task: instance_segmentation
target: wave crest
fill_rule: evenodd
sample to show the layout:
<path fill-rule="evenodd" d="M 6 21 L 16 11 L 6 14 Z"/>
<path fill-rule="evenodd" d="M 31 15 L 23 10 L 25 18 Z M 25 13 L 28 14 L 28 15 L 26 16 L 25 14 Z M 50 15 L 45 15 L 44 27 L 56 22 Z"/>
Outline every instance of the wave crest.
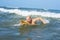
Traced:
<path fill-rule="evenodd" d="M 60 18 L 60 13 L 46 12 L 36 11 L 30 11 L 26 10 L 14 9 L 8 9 L 0 8 L 0 12 L 5 12 L 14 13 L 18 15 L 26 16 L 31 15 L 37 15 L 45 17 L 49 17 L 56 18 Z"/>

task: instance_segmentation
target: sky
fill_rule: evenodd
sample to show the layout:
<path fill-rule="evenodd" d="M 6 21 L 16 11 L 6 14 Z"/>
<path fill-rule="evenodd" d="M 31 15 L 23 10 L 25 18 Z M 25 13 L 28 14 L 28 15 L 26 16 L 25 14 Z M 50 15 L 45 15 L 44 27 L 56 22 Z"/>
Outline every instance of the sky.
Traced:
<path fill-rule="evenodd" d="M 56 9 L 60 10 L 60 0 L 0 0 L 0 6 L 4 6 L 11 7 L 18 7 L 31 8 L 40 8 L 43 9 L 41 8 L 46 9 Z"/>

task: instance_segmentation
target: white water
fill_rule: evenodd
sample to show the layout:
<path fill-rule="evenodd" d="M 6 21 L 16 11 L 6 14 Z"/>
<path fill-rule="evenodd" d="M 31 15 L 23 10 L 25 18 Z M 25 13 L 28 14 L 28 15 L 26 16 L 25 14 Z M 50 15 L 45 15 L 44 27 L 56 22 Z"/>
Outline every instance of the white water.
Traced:
<path fill-rule="evenodd" d="M 27 11 L 16 9 L 8 9 L 0 8 L 0 11 L 5 12 L 14 13 L 18 15 L 26 16 L 31 15 L 37 15 L 45 17 L 49 17 L 56 18 L 60 18 L 60 13 L 56 13 L 48 12 L 43 12 L 31 11 Z"/>

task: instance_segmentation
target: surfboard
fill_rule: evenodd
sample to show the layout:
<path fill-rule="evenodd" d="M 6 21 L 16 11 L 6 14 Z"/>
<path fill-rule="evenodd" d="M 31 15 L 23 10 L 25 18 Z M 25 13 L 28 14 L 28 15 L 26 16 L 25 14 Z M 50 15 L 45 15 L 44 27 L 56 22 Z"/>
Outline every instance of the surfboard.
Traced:
<path fill-rule="evenodd" d="M 33 24 L 30 24 L 24 20 L 21 20 L 20 23 L 22 25 L 31 25 Z M 39 24 L 35 24 L 33 25 L 38 25 Z"/>
<path fill-rule="evenodd" d="M 22 20 L 19 22 L 23 25 L 27 25 L 29 23 L 25 22 L 25 20 Z"/>

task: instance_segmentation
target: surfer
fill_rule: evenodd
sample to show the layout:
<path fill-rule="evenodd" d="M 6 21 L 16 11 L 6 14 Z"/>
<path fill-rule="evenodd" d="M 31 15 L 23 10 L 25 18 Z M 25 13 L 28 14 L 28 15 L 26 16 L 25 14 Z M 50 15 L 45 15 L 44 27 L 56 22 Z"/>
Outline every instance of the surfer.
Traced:
<path fill-rule="evenodd" d="M 24 22 L 28 24 L 30 24 L 35 25 L 37 20 L 38 22 L 39 20 L 44 24 L 46 24 L 46 21 L 42 18 L 41 17 L 33 18 L 32 20 L 31 16 L 27 16 L 25 21 L 23 22 L 21 22 L 19 23 L 24 24 Z"/>

